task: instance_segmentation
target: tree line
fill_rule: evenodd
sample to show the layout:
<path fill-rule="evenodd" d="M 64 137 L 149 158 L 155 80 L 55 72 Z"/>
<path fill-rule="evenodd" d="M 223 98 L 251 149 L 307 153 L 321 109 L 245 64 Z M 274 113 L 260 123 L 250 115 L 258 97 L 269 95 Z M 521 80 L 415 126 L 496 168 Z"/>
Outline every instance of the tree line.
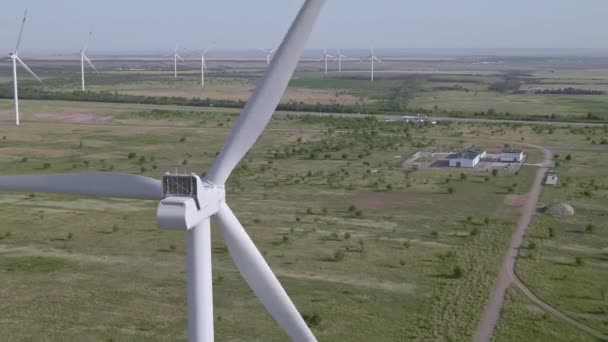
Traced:
<path fill-rule="evenodd" d="M 534 91 L 535 94 L 545 94 L 566 95 L 604 95 L 605 91 L 598 90 L 584 89 L 569 87 L 564 88 L 552 89 L 543 89 Z"/>

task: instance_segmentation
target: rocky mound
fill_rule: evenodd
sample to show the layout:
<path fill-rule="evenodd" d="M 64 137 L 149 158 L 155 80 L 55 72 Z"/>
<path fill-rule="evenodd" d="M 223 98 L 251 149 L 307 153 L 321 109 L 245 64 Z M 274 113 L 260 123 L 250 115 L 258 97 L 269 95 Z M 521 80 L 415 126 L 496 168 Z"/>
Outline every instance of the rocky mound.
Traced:
<path fill-rule="evenodd" d="M 565 203 L 555 203 L 550 206 L 548 210 L 552 215 L 557 216 L 573 216 L 575 213 L 574 209 L 569 204 Z"/>

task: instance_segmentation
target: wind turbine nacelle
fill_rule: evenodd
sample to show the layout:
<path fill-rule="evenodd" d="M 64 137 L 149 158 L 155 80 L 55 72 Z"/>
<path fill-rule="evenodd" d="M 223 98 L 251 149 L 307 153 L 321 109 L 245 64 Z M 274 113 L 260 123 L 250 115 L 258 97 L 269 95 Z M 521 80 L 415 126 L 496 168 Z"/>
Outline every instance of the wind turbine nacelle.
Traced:
<path fill-rule="evenodd" d="M 187 230 L 193 228 L 219 210 L 219 204 L 225 199 L 225 193 L 223 188 L 219 188 L 207 182 L 203 182 L 198 175 L 194 174 L 187 175 L 169 174 L 165 174 L 162 178 L 162 182 L 163 198 L 160 202 L 157 209 L 157 221 L 161 229 L 174 230 Z"/>
<path fill-rule="evenodd" d="M 201 222 L 204 217 L 198 212 L 200 211 L 196 203 L 195 199 L 186 197 L 179 197 L 165 197 L 159 204 L 157 211 L 157 222 L 162 229 L 177 230 L 186 230 L 194 227 Z"/>

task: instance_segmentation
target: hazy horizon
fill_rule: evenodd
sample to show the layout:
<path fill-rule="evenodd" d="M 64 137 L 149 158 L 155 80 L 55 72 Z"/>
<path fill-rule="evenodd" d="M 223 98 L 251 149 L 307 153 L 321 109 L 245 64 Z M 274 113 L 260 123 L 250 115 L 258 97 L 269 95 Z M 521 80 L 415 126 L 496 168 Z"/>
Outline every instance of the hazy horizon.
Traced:
<path fill-rule="evenodd" d="M 604 34 L 608 25 L 602 18 L 608 9 L 608 3 L 598 0 L 587 0 L 577 3 L 562 0 L 529 2 L 517 0 L 506 3 L 496 3 L 478 0 L 456 3 L 446 0 L 438 0 L 421 3 L 398 0 L 384 0 L 373 3 L 361 1 L 329 0 L 308 45 L 309 49 L 344 47 L 364 48 L 368 46 L 415 51 L 426 50 L 456 50 L 515 51 L 551 49 L 566 51 L 566 56 L 574 50 L 591 51 L 606 49 Z M 263 47 L 276 47 L 303 0 L 221 1 L 203 1 L 181 0 L 168 5 L 136 4 L 109 0 L 103 3 L 89 3 L 73 0 L 61 0 L 54 2 L 38 0 L 5 3 L 0 14 L 0 49 L 6 54 L 14 49 L 23 12 L 27 8 L 29 12 L 21 48 L 22 54 L 60 53 L 65 54 L 80 51 L 90 30 L 96 32 L 90 43 L 90 50 L 109 53 L 159 51 L 170 52 L 175 44 L 193 49 L 212 46 L 217 50 L 251 50 Z"/>

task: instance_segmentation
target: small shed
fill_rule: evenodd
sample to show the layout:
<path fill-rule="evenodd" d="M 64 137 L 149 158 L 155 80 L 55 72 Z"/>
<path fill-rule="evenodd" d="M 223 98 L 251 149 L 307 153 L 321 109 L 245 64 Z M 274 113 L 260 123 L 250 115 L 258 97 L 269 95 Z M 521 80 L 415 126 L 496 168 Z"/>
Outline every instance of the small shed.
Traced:
<path fill-rule="evenodd" d="M 558 175 L 556 171 L 549 171 L 546 176 L 545 184 L 547 185 L 551 185 L 556 186 L 558 179 Z"/>

